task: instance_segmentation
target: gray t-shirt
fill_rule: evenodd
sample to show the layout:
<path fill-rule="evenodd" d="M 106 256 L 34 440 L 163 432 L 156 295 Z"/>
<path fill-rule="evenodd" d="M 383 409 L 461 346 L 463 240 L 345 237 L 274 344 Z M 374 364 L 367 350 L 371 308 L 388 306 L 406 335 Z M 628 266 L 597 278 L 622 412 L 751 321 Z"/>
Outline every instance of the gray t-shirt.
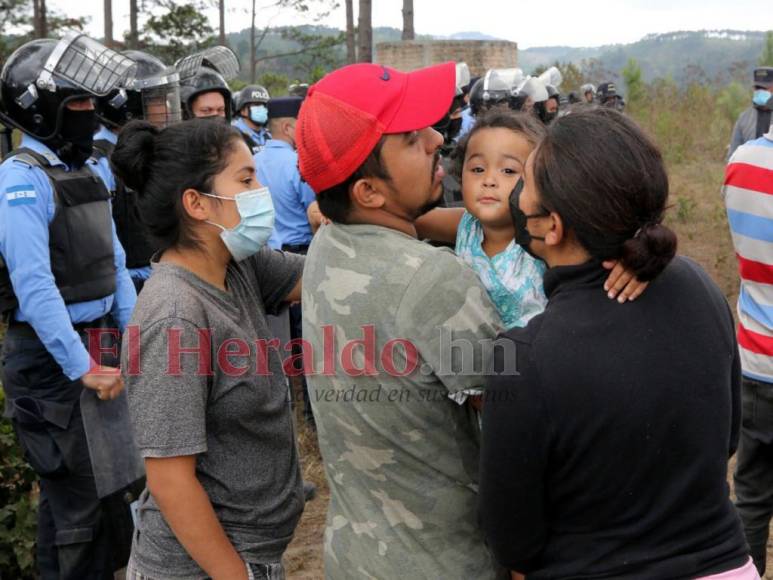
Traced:
<path fill-rule="evenodd" d="M 183 268 L 167 263 L 153 264 L 153 273 L 141 293 L 123 343 L 122 362 L 135 438 L 142 455 L 154 458 L 197 455 L 196 473 L 229 539 L 247 562 L 278 561 L 289 543 L 303 509 L 302 486 L 286 383 L 279 354 L 267 344 L 271 337 L 265 314 L 276 312 L 302 273 L 303 257 L 265 249 L 250 259 L 229 266 L 224 293 Z M 197 579 L 207 577 L 173 534 L 155 501 L 146 489 L 140 498 L 139 521 L 132 548 L 138 571 L 153 577 Z M 184 353 L 199 346 L 200 354 Z M 267 348 L 257 346 L 261 338 Z"/>
<path fill-rule="evenodd" d="M 501 327 L 499 316 L 475 273 L 449 250 L 432 247 L 395 230 L 377 226 L 331 224 L 320 229 L 310 247 L 304 271 L 303 308 L 303 335 L 313 348 L 315 373 L 307 377 L 331 498 L 324 543 L 326 577 L 332 580 L 353 578 L 378 579 L 427 578 L 493 580 L 497 569 L 477 524 L 477 476 L 478 456 L 477 421 L 469 407 L 458 403 L 451 397 L 483 385 L 484 346 L 491 345 Z"/>

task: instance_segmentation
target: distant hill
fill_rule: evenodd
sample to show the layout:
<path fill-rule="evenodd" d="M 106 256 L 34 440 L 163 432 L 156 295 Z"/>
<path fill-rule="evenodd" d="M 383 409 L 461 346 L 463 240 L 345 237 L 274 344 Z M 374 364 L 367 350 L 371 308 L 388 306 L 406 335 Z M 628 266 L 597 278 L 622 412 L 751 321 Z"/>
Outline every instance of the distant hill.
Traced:
<path fill-rule="evenodd" d="M 549 65 L 557 61 L 579 64 L 588 59 L 597 59 L 601 68 L 618 73 L 630 58 L 635 58 L 641 67 L 645 80 L 670 77 L 678 81 L 698 76 L 701 70 L 709 81 L 725 82 L 731 78 L 751 79 L 750 73 L 763 49 L 765 32 L 722 30 L 718 31 L 683 31 L 664 34 L 651 34 L 634 43 L 584 48 L 562 47 L 535 47 L 519 51 L 519 65 L 527 72 L 539 66 Z"/>
<path fill-rule="evenodd" d="M 594 59 L 594 70 L 608 71 L 613 78 L 625 65 L 629 58 L 635 58 L 641 66 L 645 80 L 670 77 L 679 82 L 694 77 L 705 81 L 724 83 L 731 79 L 748 80 L 752 69 L 763 49 L 765 32 L 722 30 L 718 31 L 686 31 L 649 35 L 634 43 L 581 48 L 561 46 L 536 47 L 519 50 L 519 65 L 527 74 L 540 66 L 547 66 L 556 62 L 582 64 Z M 302 62 L 302 57 L 290 56 L 261 62 L 258 67 L 259 73 L 267 71 L 282 73 L 291 78 L 305 78 L 310 64 Z M 259 50 L 259 56 L 292 52 L 298 48 L 298 44 L 281 36 L 279 29 L 269 31 Z M 230 45 L 238 52 L 246 73 L 249 61 L 249 28 L 240 32 L 227 35 Z M 374 43 L 399 41 L 402 37 L 400 29 L 377 26 L 374 30 Z M 441 38 L 459 40 L 496 40 L 494 37 L 473 31 L 455 33 Z M 342 32 L 334 28 L 321 26 L 301 26 L 300 30 L 307 34 L 334 36 Z M 322 63 L 328 69 L 345 63 L 345 49 L 343 45 L 334 50 L 333 62 Z M 419 35 L 417 40 L 430 40 L 437 37 Z"/>

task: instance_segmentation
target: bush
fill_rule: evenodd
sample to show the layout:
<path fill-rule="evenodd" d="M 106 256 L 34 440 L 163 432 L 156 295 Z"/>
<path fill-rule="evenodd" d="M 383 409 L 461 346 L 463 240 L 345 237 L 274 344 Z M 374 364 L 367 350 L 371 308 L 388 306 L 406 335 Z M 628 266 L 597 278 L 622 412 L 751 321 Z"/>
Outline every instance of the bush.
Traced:
<path fill-rule="evenodd" d="M 0 578 L 11 578 L 22 580 L 34 578 L 35 557 L 36 521 L 38 498 L 36 476 L 24 459 L 22 451 L 18 443 L 10 421 L 0 417 Z M 4 391 L 0 387 L 0 409 L 4 408 L 5 400 Z"/>

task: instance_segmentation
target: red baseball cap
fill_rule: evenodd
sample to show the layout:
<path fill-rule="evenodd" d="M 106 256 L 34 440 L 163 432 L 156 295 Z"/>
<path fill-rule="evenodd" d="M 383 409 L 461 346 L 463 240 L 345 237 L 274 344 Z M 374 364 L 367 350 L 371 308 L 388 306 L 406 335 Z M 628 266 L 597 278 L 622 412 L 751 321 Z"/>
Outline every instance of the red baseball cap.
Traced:
<path fill-rule="evenodd" d="M 456 67 L 452 61 L 407 73 L 377 64 L 363 63 L 347 66 L 332 72 L 311 87 L 299 113 L 296 131 L 296 137 L 300 174 L 315 192 L 320 192 L 345 181 L 361 166 L 383 135 L 410 132 L 432 126 L 448 113 L 456 88 Z"/>

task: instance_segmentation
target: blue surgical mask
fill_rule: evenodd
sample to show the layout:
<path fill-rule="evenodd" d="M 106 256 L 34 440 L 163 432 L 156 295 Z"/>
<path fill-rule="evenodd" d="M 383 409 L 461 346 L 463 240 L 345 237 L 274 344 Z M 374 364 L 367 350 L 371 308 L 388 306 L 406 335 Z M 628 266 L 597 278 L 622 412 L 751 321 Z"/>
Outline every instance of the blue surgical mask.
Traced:
<path fill-rule="evenodd" d="M 753 101 L 754 105 L 761 106 L 766 106 L 770 100 L 772 95 L 770 91 L 761 89 L 754 90 Z"/>
<path fill-rule="evenodd" d="M 270 193 L 267 187 L 240 193 L 233 197 L 228 197 L 210 193 L 202 193 L 202 195 L 236 202 L 241 221 L 234 227 L 229 229 L 221 225 L 210 221 L 205 222 L 222 229 L 221 238 L 235 261 L 241 261 L 257 253 L 266 243 L 273 232 L 274 220 L 274 209 Z"/>
<path fill-rule="evenodd" d="M 251 121 L 257 124 L 262 125 L 266 124 L 268 118 L 268 114 L 267 107 L 263 105 L 249 106 L 249 117 Z"/>

